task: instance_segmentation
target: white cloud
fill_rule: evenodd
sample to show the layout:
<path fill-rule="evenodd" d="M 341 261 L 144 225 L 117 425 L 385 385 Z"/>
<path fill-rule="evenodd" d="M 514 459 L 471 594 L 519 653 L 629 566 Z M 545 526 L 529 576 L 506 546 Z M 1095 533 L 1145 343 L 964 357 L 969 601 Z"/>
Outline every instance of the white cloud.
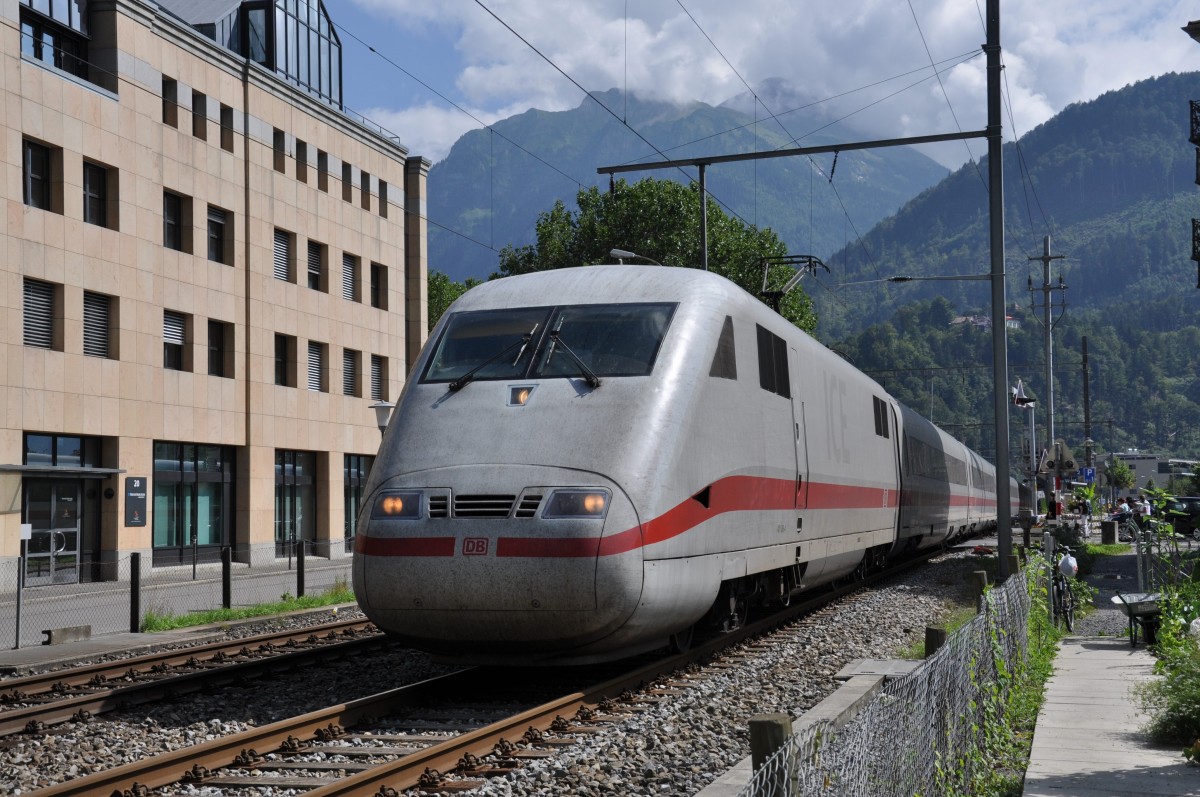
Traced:
<path fill-rule="evenodd" d="M 790 0 L 686 0 L 679 3 L 612 0 L 483 0 L 483 4 L 525 38 L 525 43 L 471 0 L 354 0 L 379 23 L 373 45 L 404 65 L 405 40 L 419 38 L 428 46 L 437 39 L 458 68 L 429 81 L 488 121 L 532 107 L 556 111 L 580 104 L 580 89 L 530 48 L 535 48 L 588 91 L 625 87 L 651 99 L 721 103 L 771 78 L 784 78 L 812 99 L 829 97 L 923 68 L 925 72 L 858 92 L 796 115 L 795 130 L 812 129 L 818 121 L 859 111 L 848 122 L 863 133 L 887 137 L 953 130 L 952 109 L 963 129 L 981 129 L 985 123 L 985 64 L 982 56 L 942 74 L 942 86 L 930 79 L 862 111 L 867 105 L 924 76 L 930 77 L 929 63 L 979 51 L 984 38 L 983 0 L 843 0 L 834 4 Z M 1005 88 L 1017 134 L 1027 132 L 1070 104 L 1163 72 L 1200 69 L 1200 47 L 1179 30 L 1198 10 L 1186 0 L 1004 0 L 1001 11 Z M 415 152 L 441 158 L 457 135 L 477 123 L 432 99 L 383 113 Z M 956 146 L 940 157 L 947 163 L 962 162 L 966 151 Z"/>

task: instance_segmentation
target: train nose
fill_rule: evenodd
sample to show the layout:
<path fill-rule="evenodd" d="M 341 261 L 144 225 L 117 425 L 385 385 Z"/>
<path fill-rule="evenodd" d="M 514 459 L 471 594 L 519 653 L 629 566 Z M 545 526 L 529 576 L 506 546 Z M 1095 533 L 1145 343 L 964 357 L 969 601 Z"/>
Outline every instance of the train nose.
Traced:
<path fill-rule="evenodd" d="M 377 624 L 423 648 L 450 654 L 468 648 L 527 652 L 538 647 L 557 650 L 594 641 L 618 628 L 636 607 L 641 591 L 641 529 L 632 503 L 618 485 L 598 474 L 524 466 L 506 467 L 501 470 L 470 467 L 409 474 L 380 486 L 369 498 L 355 553 L 355 587 L 360 603 Z M 513 487 L 503 492 L 496 489 L 497 471 Z"/>

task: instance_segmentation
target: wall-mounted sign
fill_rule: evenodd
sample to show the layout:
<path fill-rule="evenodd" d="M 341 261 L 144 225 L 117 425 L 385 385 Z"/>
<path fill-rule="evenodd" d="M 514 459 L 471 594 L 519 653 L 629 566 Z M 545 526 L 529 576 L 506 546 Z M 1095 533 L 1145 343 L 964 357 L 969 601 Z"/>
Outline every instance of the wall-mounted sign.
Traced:
<path fill-rule="evenodd" d="M 125 477 L 125 527 L 138 527 L 146 525 L 147 489 L 148 480 L 143 477 Z"/>

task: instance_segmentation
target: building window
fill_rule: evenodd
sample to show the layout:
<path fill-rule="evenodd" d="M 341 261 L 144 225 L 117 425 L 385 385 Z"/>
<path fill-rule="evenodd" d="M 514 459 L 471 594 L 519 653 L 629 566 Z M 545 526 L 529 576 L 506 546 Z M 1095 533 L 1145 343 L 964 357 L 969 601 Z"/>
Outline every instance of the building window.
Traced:
<path fill-rule="evenodd" d="M 293 242 L 294 236 L 287 231 L 276 228 L 274 232 L 274 277 L 279 280 L 289 282 L 294 282 L 293 276 L 294 272 Z"/>
<path fill-rule="evenodd" d="M 357 532 L 357 519 L 362 506 L 365 485 L 374 459 L 369 456 L 346 454 L 344 458 L 344 525 L 345 551 L 352 550 L 354 538 Z"/>
<path fill-rule="evenodd" d="M 379 201 L 379 215 L 383 218 L 388 218 L 388 183 L 379 179 L 378 189 Z"/>
<path fill-rule="evenodd" d="M 316 529 L 316 509 L 317 457 L 313 452 L 280 450 L 275 451 L 275 534 L 277 555 L 293 555 L 297 543 L 314 541 Z"/>
<path fill-rule="evenodd" d="M 374 401 L 388 401 L 387 392 L 387 358 L 372 354 L 370 362 L 370 399 Z"/>
<path fill-rule="evenodd" d="M 22 4 L 42 13 L 40 14 L 21 9 L 20 20 L 22 54 L 26 57 L 61 70 L 85 80 L 89 80 L 87 41 L 84 37 L 86 16 L 82 12 L 85 4 L 56 0 L 53 5 L 45 0 L 26 1 Z"/>
<path fill-rule="evenodd" d="M 296 144 L 296 179 L 300 182 L 307 183 L 308 161 L 308 146 L 306 142 L 297 139 Z"/>
<path fill-rule="evenodd" d="M 191 371 L 186 343 L 187 337 L 188 315 L 164 309 L 163 325 L 164 357 L 163 362 L 164 368 L 171 370 Z"/>
<path fill-rule="evenodd" d="M 285 131 L 275 128 L 273 131 L 273 164 L 276 171 L 282 173 L 286 173 L 286 136 Z"/>
<path fill-rule="evenodd" d="M 163 123 L 176 128 L 178 127 L 178 84 L 176 80 L 163 76 L 162 81 L 162 119 Z"/>
<path fill-rule="evenodd" d="M 23 342 L 27 346 L 49 349 L 61 349 L 61 345 L 56 345 L 56 329 L 61 321 L 57 308 L 62 299 L 59 288 L 52 283 L 26 278 L 24 282 L 24 301 Z"/>
<path fill-rule="evenodd" d="M 191 199 L 169 191 L 163 191 L 163 241 L 165 247 L 176 251 L 191 252 Z"/>
<path fill-rule="evenodd" d="M 343 252 L 342 292 L 344 299 L 357 302 L 361 300 L 360 293 L 359 270 L 360 261 L 358 257 Z"/>
<path fill-rule="evenodd" d="M 159 566 L 191 562 L 193 554 L 201 561 L 219 561 L 221 547 L 231 542 L 235 458 L 232 447 L 156 440 L 153 446 L 154 457 L 152 521 L 153 564 Z"/>
<path fill-rule="evenodd" d="M 275 334 L 274 352 L 275 384 L 281 386 L 295 387 L 295 368 L 293 364 L 296 360 L 296 339 L 292 336 L 281 334 Z"/>
<path fill-rule="evenodd" d="M 361 207 L 365 210 L 370 211 L 371 205 L 371 175 L 365 171 L 360 172 L 360 201 Z"/>
<path fill-rule="evenodd" d="M 307 388 L 311 391 L 324 392 L 328 390 L 326 367 L 326 344 L 315 341 L 309 341 L 308 346 Z"/>
<path fill-rule="evenodd" d="M 309 240 L 307 246 L 307 284 L 310 289 L 321 291 L 327 291 L 327 284 L 325 279 L 327 250 L 325 245 L 315 241 Z"/>
<path fill-rule="evenodd" d="M 233 325 L 217 320 L 209 319 L 208 324 L 208 375 L 229 378 L 233 378 Z"/>
<path fill-rule="evenodd" d="M 300 3 L 277 4 L 275 15 L 264 18 L 265 26 L 273 26 L 265 38 L 272 46 L 269 56 L 275 70 L 282 78 L 336 106 L 341 106 L 341 46 L 337 33 L 320 3 L 315 0 L 300 0 Z M 265 60 L 261 62 L 270 68 L 272 64 Z M 253 53 L 242 53 L 251 57 Z"/>
<path fill-rule="evenodd" d="M 370 267 L 370 302 L 372 307 L 384 310 L 388 310 L 387 303 L 387 268 L 379 263 L 372 263 Z"/>
<path fill-rule="evenodd" d="M 328 153 L 318 149 L 317 156 L 318 182 L 318 187 L 320 191 L 328 192 Z"/>
<path fill-rule="evenodd" d="M 83 297 L 83 351 L 85 355 L 107 358 L 112 356 L 110 341 L 112 298 L 106 295 L 85 291 Z"/>
<path fill-rule="evenodd" d="M 52 150 L 48 147 L 26 139 L 23 143 L 23 200 L 26 205 L 45 210 L 54 210 L 54 189 L 52 173 Z"/>
<path fill-rule="evenodd" d="M 46 467 L 91 468 L 101 467 L 102 442 L 100 438 L 64 435 L 25 433 L 23 464 Z"/>
<path fill-rule="evenodd" d="M 101 165 L 85 161 L 83 165 L 83 214 L 85 222 L 104 227 L 115 227 L 115 224 L 110 224 L 109 201 L 109 169 Z"/>
<path fill-rule="evenodd" d="M 207 108 L 207 96 L 199 92 L 193 91 L 192 96 L 192 132 L 194 137 L 203 140 L 207 140 L 207 129 L 208 125 Z"/>
<path fill-rule="evenodd" d="M 211 205 L 208 208 L 208 257 L 210 261 L 226 264 L 231 264 L 232 237 L 229 233 L 229 212 Z"/>
<path fill-rule="evenodd" d="M 343 162 L 342 167 L 342 193 L 344 202 L 353 202 L 353 168 L 351 164 Z"/>
<path fill-rule="evenodd" d="M 361 352 L 347 348 L 343 350 L 343 394 L 349 396 L 361 396 L 360 372 L 361 368 Z"/>
<path fill-rule="evenodd" d="M 230 152 L 234 152 L 234 112 L 232 107 L 220 104 L 220 145 L 222 149 Z"/>

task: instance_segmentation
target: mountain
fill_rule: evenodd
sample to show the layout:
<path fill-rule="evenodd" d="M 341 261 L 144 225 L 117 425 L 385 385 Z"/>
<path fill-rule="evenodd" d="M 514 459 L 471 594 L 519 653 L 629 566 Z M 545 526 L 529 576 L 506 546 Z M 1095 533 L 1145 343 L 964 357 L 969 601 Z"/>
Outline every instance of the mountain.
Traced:
<path fill-rule="evenodd" d="M 483 278 L 496 270 L 499 249 L 533 243 L 536 218 L 561 198 L 571 209 L 580 187 L 607 185 L 607 177 L 596 174 L 597 167 L 664 158 L 645 141 L 652 142 L 669 158 L 732 154 L 861 139 L 834 124 L 795 143 L 773 121 L 760 119 L 731 107 L 715 107 L 699 102 L 685 105 L 648 101 L 612 90 L 593 94 L 573 110 L 558 112 L 531 110 L 461 136 L 445 159 L 432 166 L 429 178 L 430 267 L 457 280 L 472 277 Z M 705 171 L 708 189 L 727 211 L 750 223 L 774 229 L 794 252 L 826 257 L 947 175 L 947 170 L 913 148 L 896 148 L 840 154 L 816 156 L 812 160 L 794 157 L 711 166 Z M 625 177 L 632 181 L 648 176 L 684 181 L 696 178 L 695 168 L 686 175 L 679 171 L 635 172 Z"/>
<path fill-rule="evenodd" d="M 1196 272 L 1191 257 L 1190 217 L 1200 214 L 1200 196 L 1195 185 L 1197 157 L 1188 140 L 1188 99 L 1200 97 L 1200 73 L 1162 75 L 1071 106 L 1003 149 L 1006 226 L 1006 270 L 1010 302 L 1029 303 L 1027 276 L 1032 279 L 1040 302 L 1043 264 L 1029 260 L 1042 254 L 1044 236 L 1050 234 L 1052 253 L 1065 255 L 1051 269 L 1070 287 L 1066 295 L 1070 307 L 1120 309 L 1194 289 Z M 829 259 L 834 284 L 862 282 L 898 275 L 928 276 L 990 273 L 986 156 L 978 163 L 968 163 Z M 869 284 L 810 291 L 821 320 L 819 331 L 824 339 L 833 339 L 892 316 L 901 305 L 942 295 L 964 312 L 990 306 L 988 282 L 925 281 L 898 285 Z"/>
<path fill-rule="evenodd" d="M 1091 433 L 1098 455 L 1130 449 L 1200 459 L 1200 294 L 1192 253 L 1191 218 L 1200 216 L 1196 149 L 1189 144 L 1189 100 L 1200 98 L 1200 73 L 1162 75 L 1072 106 L 1003 149 L 1005 180 L 1007 305 L 1016 328 L 1008 331 L 1008 365 L 1014 381 L 1019 376 L 1042 403 L 1035 414 L 1039 440 L 1044 437 L 1044 369 L 1041 285 L 1043 236 L 1051 234 L 1052 276 L 1056 436 L 1065 439 L 1080 460 L 1083 454 L 1083 338 L 1088 338 Z M 829 259 L 832 274 L 818 284 L 805 283 L 819 315 L 818 336 L 901 399 L 984 453 L 992 453 L 991 331 L 960 320 L 973 315 L 990 319 L 990 281 L 917 281 L 898 285 L 878 282 L 892 275 L 977 275 L 990 273 L 985 161 L 964 166 Z M 1014 453 L 1027 431 L 1024 412 L 1011 412 Z M 1060 273 L 1067 291 L 1057 290 Z"/>

